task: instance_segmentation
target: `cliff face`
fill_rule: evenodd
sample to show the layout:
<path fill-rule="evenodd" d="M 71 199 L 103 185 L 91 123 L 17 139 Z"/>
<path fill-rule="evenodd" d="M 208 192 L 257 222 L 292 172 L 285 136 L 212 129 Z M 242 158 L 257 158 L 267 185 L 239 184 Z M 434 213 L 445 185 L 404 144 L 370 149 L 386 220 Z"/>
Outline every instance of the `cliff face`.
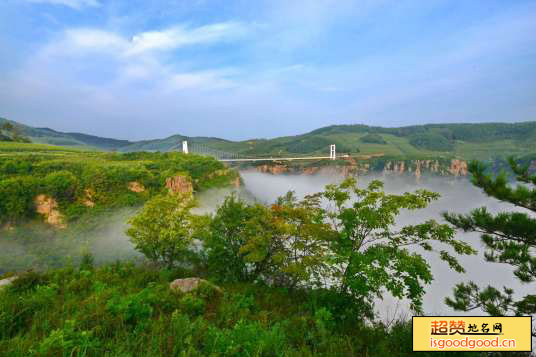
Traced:
<path fill-rule="evenodd" d="M 276 175 L 278 174 L 289 173 L 291 168 L 284 165 L 276 164 L 271 165 L 267 164 L 263 164 L 265 165 L 258 166 L 257 165 L 256 170 L 263 173 L 268 173 Z"/>
<path fill-rule="evenodd" d="M 455 177 L 466 176 L 468 172 L 468 166 L 466 161 L 458 159 L 446 160 L 393 160 L 380 162 L 376 163 L 372 162 L 359 162 L 349 157 L 346 165 L 314 166 L 305 167 L 293 166 L 288 166 L 281 164 L 266 164 L 255 167 L 256 171 L 275 175 L 284 174 L 296 174 L 313 175 L 317 174 L 332 175 L 341 175 L 346 176 L 359 175 L 376 172 L 380 172 L 385 175 L 413 175 L 418 182 L 424 173 L 428 173 L 440 176 L 451 176 Z"/>
<path fill-rule="evenodd" d="M 193 186 L 190 178 L 186 176 L 180 175 L 175 176 L 167 178 L 165 184 L 171 194 L 189 194 L 189 195 L 193 194 Z"/>
<path fill-rule="evenodd" d="M 39 194 L 35 199 L 36 212 L 44 216 L 47 223 L 56 227 L 61 228 L 65 228 L 64 218 L 62 214 L 58 211 L 58 205 L 57 201 L 53 198 L 43 194 Z"/>

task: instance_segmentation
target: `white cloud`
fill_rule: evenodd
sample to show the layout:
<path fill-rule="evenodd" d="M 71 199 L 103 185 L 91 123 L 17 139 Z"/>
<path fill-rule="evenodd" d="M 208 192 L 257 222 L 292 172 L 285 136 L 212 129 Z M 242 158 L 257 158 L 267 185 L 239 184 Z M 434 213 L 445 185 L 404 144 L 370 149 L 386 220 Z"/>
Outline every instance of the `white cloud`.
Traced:
<path fill-rule="evenodd" d="M 138 34 L 132 37 L 128 54 L 136 54 L 153 50 L 169 50 L 189 45 L 200 44 L 207 44 L 226 40 L 240 36 L 245 33 L 245 27 L 239 23 L 231 22 L 223 22 L 199 27 L 191 29 L 181 26 L 177 26 L 161 31 L 151 31 Z"/>
<path fill-rule="evenodd" d="M 180 73 L 174 74 L 170 79 L 167 86 L 167 90 L 172 91 L 179 90 L 192 89 L 215 90 L 226 89 L 234 87 L 236 84 L 231 80 L 226 78 L 225 73 L 218 71 L 198 71 L 200 72 Z"/>
<path fill-rule="evenodd" d="M 73 8 L 78 10 L 84 7 L 97 7 L 101 5 L 99 1 L 97 0 L 26 0 L 27 2 L 36 3 L 43 3 L 55 5 L 61 5 Z"/>
<path fill-rule="evenodd" d="M 91 29 L 80 29 L 66 30 L 65 35 L 66 45 L 81 48 L 85 48 L 97 50 L 121 50 L 127 47 L 128 43 L 120 36 L 113 33 L 101 30 Z"/>
<path fill-rule="evenodd" d="M 237 86 L 232 77 L 236 77 L 236 71 L 218 68 L 194 69 L 187 65 L 176 63 L 169 63 L 168 57 L 162 56 L 160 52 L 172 50 L 191 45 L 204 45 L 234 39 L 243 35 L 246 30 L 244 25 L 234 22 L 223 22 L 197 27 L 188 27 L 184 25 L 178 25 L 158 31 L 151 31 L 138 33 L 130 38 L 120 34 L 95 28 L 73 28 L 63 31 L 61 35 L 41 49 L 34 58 L 33 63 L 39 63 L 50 70 L 59 63 L 63 63 L 67 58 L 74 68 L 90 68 L 92 63 L 105 63 L 108 79 L 119 85 L 127 86 L 133 82 L 139 83 L 143 82 L 144 86 L 151 86 L 167 93 L 184 90 L 221 90 Z M 60 73 L 64 70 L 59 68 Z"/>
<path fill-rule="evenodd" d="M 191 28 L 181 25 L 174 26 L 160 31 L 151 31 L 138 33 L 130 38 L 108 31 L 91 28 L 74 28 L 65 30 L 61 38 L 47 46 L 47 54 L 84 54 L 88 51 L 114 53 L 118 56 L 136 56 L 153 52 L 171 50 L 191 45 L 199 45 L 231 40 L 241 36 L 246 32 L 245 26 L 239 23 L 231 22 L 225 22 Z"/>
<path fill-rule="evenodd" d="M 169 57 L 160 55 L 162 51 L 177 49 L 189 45 L 205 44 L 228 40 L 244 33 L 244 26 L 238 23 L 226 22 L 191 28 L 179 25 L 160 31 L 141 32 L 130 39 L 120 34 L 95 28 L 73 28 L 63 31 L 61 35 L 41 49 L 33 59 L 32 66 L 47 68 L 47 71 L 70 72 L 57 64 L 65 63 L 67 59 L 71 69 L 85 71 L 91 70 L 93 63 L 99 63 L 98 67 L 104 65 L 109 85 L 127 87 L 135 83 L 167 93 L 186 90 L 214 91 L 236 87 L 236 81 L 231 78 L 236 77 L 236 70 L 218 68 L 192 69 L 192 65 L 169 62 Z M 71 72 L 74 77 L 76 72 Z"/>
<path fill-rule="evenodd" d="M 68 56 L 73 58 L 77 57 L 81 58 L 88 55 L 105 54 L 119 58 L 127 49 L 129 44 L 124 38 L 114 33 L 102 30 L 89 28 L 76 28 L 65 30 L 59 37 L 42 47 L 37 53 L 35 57 L 48 61 L 53 61 L 55 58 Z"/>

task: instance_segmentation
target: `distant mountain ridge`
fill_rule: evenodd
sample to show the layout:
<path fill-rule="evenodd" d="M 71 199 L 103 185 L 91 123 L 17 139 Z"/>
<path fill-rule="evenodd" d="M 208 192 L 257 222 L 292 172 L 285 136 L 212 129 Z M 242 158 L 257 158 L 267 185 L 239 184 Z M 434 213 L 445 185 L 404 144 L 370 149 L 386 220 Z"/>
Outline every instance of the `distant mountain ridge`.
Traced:
<path fill-rule="evenodd" d="M 410 157 L 443 157 L 454 156 L 469 159 L 484 159 L 500 156 L 516 155 L 517 156 L 536 153 L 536 121 L 516 123 L 465 123 L 416 125 L 394 128 L 389 128 L 359 124 L 347 125 L 333 125 L 317 129 L 301 135 L 281 137 L 270 139 L 255 139 L 240 141 L 234 141 L 211 137 L 190 137 L 177 134 L 161 139 L 133 141 L 108 138 L 74 132 L 61 132 L 45 127 L 37 128 L 11 121 L 22 133 L 34 142 L 63 146 L 88 147 L 104 150 L 110 150 L 126 152 L 135 151 L 166 151 L 179 147 L 183 139 L 193 143 L 199 143 L 214 149 L 246 155 L 269 155 L 327 153 L 329 144 L 336 144 L 338 152 L 367 154 L 381 152 L 387 156 Z M 0 118 L 0 125 L 8 119 Z"/>

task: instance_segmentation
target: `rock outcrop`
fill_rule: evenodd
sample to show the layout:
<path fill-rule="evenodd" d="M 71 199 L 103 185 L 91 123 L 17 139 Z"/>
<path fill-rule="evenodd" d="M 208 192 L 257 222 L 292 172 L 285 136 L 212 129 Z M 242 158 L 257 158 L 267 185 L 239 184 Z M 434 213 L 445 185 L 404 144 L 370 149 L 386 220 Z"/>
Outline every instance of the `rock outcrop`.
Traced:
<path fill-rule="evenodd" d="M 134 181 L 130 182 L 129 181 L 128 186 L 129 190 L 136 193 L 140 193 L 145 191 L 145 187 L 141 183 Z"/>
<path fill-rule="evenodd" d="M 307 167 L 293 166 L 286 166 L 279 164 L 272 165 L 268 164 L 258 166 L 254 169 L 259 172 L 273 174 L 300 174 L 313 175 L 317 174 L 351 176 L 370 173 L 372 167 L 386 175 L 413 175 L 418 182 L 425 172 L 431 173 L 435 175 L 460 177 L 468 175 L 468 166 L 466 161 L 458 159 L 446 160 L 434 160 L 430 159 L 422 160 L 390 160 L 386 161 L 382 164 L 368 161 L 357 161 L 352 158 L 346 158 L 347 165 L 340 165 L 312 166 Z"/>
<path fill-rule="evenodd" d="M 211 287 L 216 291 L 221 293 L 222 289 L 209 282 L 203 279 L 194 277 L 194 278 L 177 279 L 170 283 L 170 289 L 175 292 L 183 293 L 187 293 L 196 290 L 202 286 L 202 285 L 206 285 Z"/>
<path fill-rule="evenodd" d="M 265 164 L 256 167 L 256 170 L 263 173 L 268 173 L 276 175 L 281 174 L 283 174 L 289 172 L 289 170 L 287 166 L 281 165 L 280 164 L 272 165 Z"/>
<path fill-rule="evenodd" d="M 207 179 L 212 179 L 216 177 L 226 176 L 230 178 L 230 185 L 235 188 L 239 188 L 242 184 L 242 182 L 239 174 L 235 171 L 228 168 L 224 168 L 226 169 L 221 169 L 217 170 L 207 175 Z"/>
<path fill-rule="evenodd" d="M 95 193 L 94 189 L 88 188 L 84 190 L 84 199 L 82 200 L 82 204 L 87 207 L 94 207 L 95 205 L 94 199 Z"/>
<path fill-rule="evenodd" d="M 4 279 L 0 280 L 0 289 L 1 289 L 8 286 L 9 285 L 15 280 L 19 277 L 15 276 L 14 276 Z"/>
<path fill-rule="evenodd" d="M 242 183 L 240 177 L 241 176 L 237 176 L 236 178 L 231 181 L 231 183 L 232 187 L 236 188 L 240 188 Z"/>
<path fill-rule="evenodd" d="M 466 176 L 467 174 L 468 166 L 466 161 L 456 159 L 452 159 L 454 160 L 451 160 L 451 163 L 449 171 L 452 175 L 457 176 Z"/>
<path fill-rule="evenodd" d="M 193 194 L 193 186 L 191 180 L 188 176 L 180 175 L 175 175 L 177 176 L 170 177 L 166 179 L 166 186 L 171 194 Z"/>
<path fill-rule="evenodd" d="M 399 161 L 388 161 L 384 164 L 383 173 L 386 174 L 401 174 L 408 173 L 413 174 L 418 182 L 424 172 L 427 171 L 431 173 L 443 176 L 466 176 L 468 172 L 467 169 L 467 162 L 459 159 L 452 159 L 449 164 L 445 163 L 441 164 L 438 160 L 421 160 Z"/>
<path fill-rule="evenodd" d="M 45 221 L 50 224 L 59 228 L 65 228 L 64 218 L 62 214 L 58 211 L 58 205 L 57 201 L 53 198 L 44 194 L 40 194 L 35 198 L 36 212 L 43 215 L 45 217 Z"/>

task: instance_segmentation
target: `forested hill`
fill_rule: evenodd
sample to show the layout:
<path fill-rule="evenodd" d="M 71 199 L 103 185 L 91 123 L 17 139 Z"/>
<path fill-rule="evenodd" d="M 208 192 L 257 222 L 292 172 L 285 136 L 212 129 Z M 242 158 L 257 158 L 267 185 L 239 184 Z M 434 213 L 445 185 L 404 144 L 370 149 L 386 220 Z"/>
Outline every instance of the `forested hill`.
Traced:
<path fill-rule="evenodd" d="M 65 133 L 46 128 L 36 128 L 11 121 L 22 133 L 34 142 L 67 146 L 86 146 L 104 150 L 133 151 L 167 151 L 176 147 L 184 140 L 204 144 L 214 149 L 239 153 L 244 155 L 281 154 L 289 153 L 293 154 L 326 153 L 330 144 L 336 144 L 338 152 L 367 154 L 372 153 L 382 153 L 387 156 L 408 157 L 441 157 L 454 156 L 466 159 L 487 159 L 512 155 L 519 156 L 536 153 L 536 122 L 508 123 L 448 124 L 432 124 L 390 128 L 362 125 L 336 125 L 320 128 L 305 134 L 267 139 L 255 139 L 240 141 L 231 141 L 219 138 L 203 137 L 190 137 L 175 135 L 162 139 L 136 141 L 120 140 L 77 133 Z M 7 120 L 0 118 L 0 126 Z"/>

